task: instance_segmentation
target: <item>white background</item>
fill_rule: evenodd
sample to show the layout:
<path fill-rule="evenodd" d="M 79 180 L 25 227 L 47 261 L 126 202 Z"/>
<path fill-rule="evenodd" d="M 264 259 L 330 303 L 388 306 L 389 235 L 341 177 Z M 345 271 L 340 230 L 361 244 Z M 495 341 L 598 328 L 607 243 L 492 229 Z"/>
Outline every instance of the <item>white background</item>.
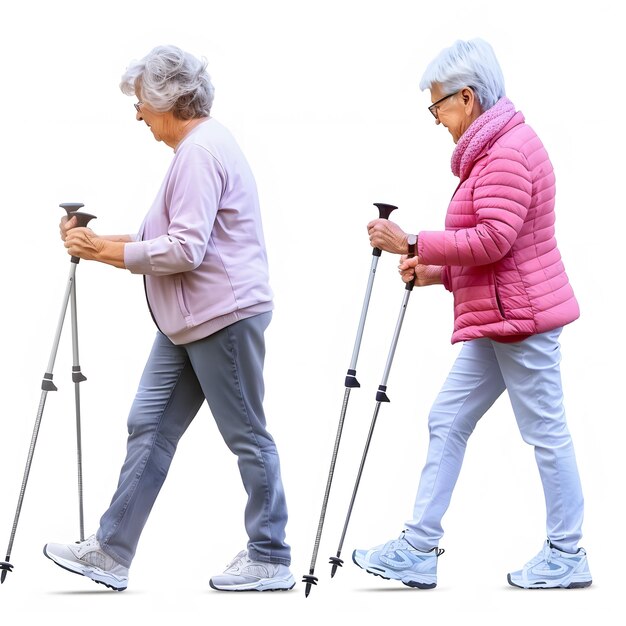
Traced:
<path fill-rule="evenodd" d="M 61 202 L 84 202 L 96 233 L 134 232 L 154 197 L 172 155 L 134 116 L 133 100 L 122 95 L 117 84 L 128 62 L 161 43 L 173 43 L 207 59 L 216 90 L 213 114 L 236 135 L 256 174 L 262 206 L 277 310 L 267 335 L 266 410 L 280 453 L 290 512 L 288 531 L 297 586 L 290 594 L 226 594 L 209 591 L 208 582 L 244 545 L 243 494 L 234 458 L 222 443 L 208 410 L 203 408 L 184 439 L 143 535 L 125 592 L 119 595 L 55 567 L 40 551 L 45 542 L 78 539 L 74 405 L 68 313 L 54 372 L 59 391 L 48 396 L 11 560 L 15 567 L 0 590 L 0 615 L 8 624 L 35 617 L 54 624 L 201 621 L 220 615 L 240 623 L 338 623 L 348 620 L 450 624 L 464 618 L 485 623 L 588 622 L 614 609 L 622 585 L 624 387 L 622 266 L 616 242 L 623 231 L 623 50 L 616 2 L 486 1 L 473 2 L 213 0 L 90 3 L 42 0 L 5 7 L 0 21 L 3 239 L 0 449 L 0 559 L 9 538 L 31 436 L 70 265 L 57 233 Z M 365 574 L 350 562 L 351 549 L 370 547 L 397 536 L 410 513 L 427 445 L 427 411 L 458 351 L 450 342 L 453 301 L 441 287 L 413 291 L 389 381 L 390 404 L 382 406 L 344 547 L 345 567 L 331 580 L 326 559 L 336 551 L 403 292 L 393 255 L 381 256 L 357 369 L 362 388 L 352 393 L 316 568 L 320 582 L 306 601 L 301 577 L 308 571 L 348 367 L 371 259 L 365 224 L 376 216 L 375 201 L 400 206 L 393 217 L 407 232 L 439 228 L 456 182 L 449 169 L 452 139 L 428 114 L 429 94 L 416 86 L 429 60 L 456 39 L 480 36 L 491 42 L 503 68 L 509 96 L 545 142 L 557 175 L 557 237 L 583 316 L 562 334 L 564 388 L 586 501 L 585 538 L 595 585 L 585 591 L 528 593 L 508 587 L 505 576 L 539 551 L 545 535 L 543 498 L 532 450 L 521 441 L 506 396 L 499 400 L 475 431 L 445 525 L 438 589 L 423 593 Z M 124 453 L 126 416 L 155 331 L 145 304 L 140 276 L 84 261 L 77 270 L 80 360 L 87 381 L 81 385 L 86 534 L 93 533 L 114 489 Z"/>

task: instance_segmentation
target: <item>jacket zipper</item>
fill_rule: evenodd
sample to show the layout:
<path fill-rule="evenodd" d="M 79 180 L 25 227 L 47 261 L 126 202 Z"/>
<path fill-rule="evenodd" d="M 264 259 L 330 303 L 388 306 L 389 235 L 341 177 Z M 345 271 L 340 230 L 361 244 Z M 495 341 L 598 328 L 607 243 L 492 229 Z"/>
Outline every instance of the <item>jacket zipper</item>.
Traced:
<path fill-rule="evenodd" d="M 144 292 L 145 294 L 147 306 L 153 321 L 159 332 L 163 333 L 158 324 L 151 308 L 150 303 L 148 298 L 146 281 L 146 277 L 144 274 L 143 276 Z"/>

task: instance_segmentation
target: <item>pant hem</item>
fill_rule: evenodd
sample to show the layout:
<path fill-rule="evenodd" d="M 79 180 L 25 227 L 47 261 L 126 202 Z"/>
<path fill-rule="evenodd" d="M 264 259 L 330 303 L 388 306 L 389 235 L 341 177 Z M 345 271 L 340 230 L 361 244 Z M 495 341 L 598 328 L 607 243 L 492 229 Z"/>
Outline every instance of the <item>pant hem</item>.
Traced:
<path fill-rule="evenodd" d="M 291 563 L 291 559 L 288 557 L 284 558 L 278 557 L 269 557 L 265 555 L 259 553 L 252 548 L 248 548 L 248 554 L 251 560 L 266 563 L 270 563 L 282 565 L 289 567 Z"/>

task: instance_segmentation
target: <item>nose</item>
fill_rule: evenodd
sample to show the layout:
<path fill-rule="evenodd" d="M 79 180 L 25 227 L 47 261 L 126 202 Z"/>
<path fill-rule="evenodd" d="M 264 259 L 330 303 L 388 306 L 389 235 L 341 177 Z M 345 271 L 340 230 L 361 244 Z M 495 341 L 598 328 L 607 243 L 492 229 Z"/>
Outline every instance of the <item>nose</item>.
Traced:
<path fill-rule="evenodd" d="M 143 117 L 141 115 L 140 111 L 137 111 L 136 114 L 136 120 L 139 121 L 143 121 Z"/>

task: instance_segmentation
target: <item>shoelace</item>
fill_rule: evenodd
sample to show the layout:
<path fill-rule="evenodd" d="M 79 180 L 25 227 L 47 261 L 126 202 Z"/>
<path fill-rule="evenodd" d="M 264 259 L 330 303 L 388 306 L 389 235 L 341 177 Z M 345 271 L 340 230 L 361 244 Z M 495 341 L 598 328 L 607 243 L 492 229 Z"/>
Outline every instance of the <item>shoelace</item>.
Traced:
<path fill-rule="evenodd" d="M 543 557 L 545 561 L 549 564 L 551 561 L 552 553 L 552 549 L 550 545 L 548 544 L 547 543 L 545 547 L 544 545 L 543 553 Z"/>
<path fill-rule="evenodd" d="M 91 548 L 99 548 L 99 543 L 98 543 L 95 535 L 92 535 L 86 539 L 80 546 L 80 550 L 83 552 L 87 552 L 91 550 Z"/>
<path fill-rule="evenodd" d="M 239 553 L 233 558 L 233 559 L 226 567 L 227 570 L 234 566 L 236 564 L 241 562 L 245 562 L 245 561 L 247 557 L 247 551 L 243 551 Z"/>
<path fill-rule="evenodd" d="M 399 547 L 402 549 L 411 549 L 416 550 L 419 552 L 424 552 L 419 550 L 412 547 L 404 538 L 404 531 L 401 536 L 397 539 L 389 541 L 383 548 L 382 552 L 385 553 L 392 551 Z M 441 556 L 445 551 L 445 549 L 439 548 L 435 548 L 435 552 L 437 557 Z"/>
<path fill-rule="evenodd" d="M 532 559 L 526 564 L 526 567 L 532 567 L 540 562 L 545 561 L 548 565 L 551 561 L 552 557 L 552 549 L 550 545 L 546 543 L 541 552 Z"/>
<path fill-rule="evenodd" d="M 394 550 L 400 547 L 402 549 L 406 549 L 407 542 L 401 536 L 400 538 L 392 540 L 386 543 L 383 549 L 383 552 L 389 552 Z"/>

